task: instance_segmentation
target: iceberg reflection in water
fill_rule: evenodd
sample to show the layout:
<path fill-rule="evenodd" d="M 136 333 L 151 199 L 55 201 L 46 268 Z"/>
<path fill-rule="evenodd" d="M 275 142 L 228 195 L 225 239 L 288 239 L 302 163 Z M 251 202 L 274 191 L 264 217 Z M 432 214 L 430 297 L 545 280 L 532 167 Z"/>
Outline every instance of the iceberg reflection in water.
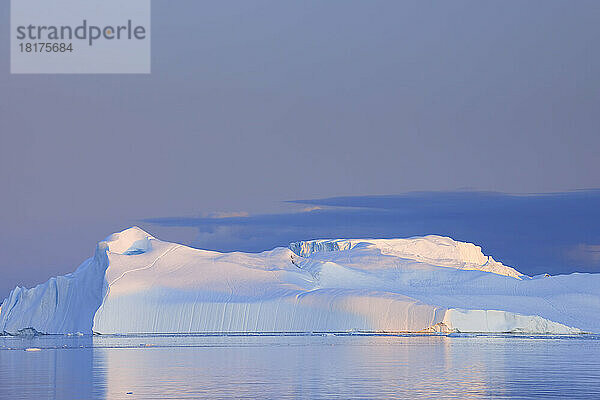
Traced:
<path fill-rule="evenodd" d="M 0 337 L 0 398 L 46 399 L 195 398 L 449 398 L 549 398 L 590 398 L 600 396 L 600 335 L 563 336 L 473 335 L 307 335 L 209 336 L 76 336 Z M 42 349 L 34 352 L 24 351 L 31 348 Z"/>

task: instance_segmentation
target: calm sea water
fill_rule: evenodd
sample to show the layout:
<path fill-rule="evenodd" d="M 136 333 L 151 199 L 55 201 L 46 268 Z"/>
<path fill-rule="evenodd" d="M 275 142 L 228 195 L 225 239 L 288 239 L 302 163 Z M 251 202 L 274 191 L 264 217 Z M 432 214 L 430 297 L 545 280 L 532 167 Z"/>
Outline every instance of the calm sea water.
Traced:
<path fill-rule="evenodd" d="M 348 335 L 298 335 L 290 336 L 86 336 L 79 337 L 43 336 L 28 338 L 0 337 L 0 399 L 101 399 L 268 398 L 272 399 L 365 398 L 457 399 L 502 398 L 538 399 L 543 398 L 600 398 L 600 336 L 586 335 L 571 337 L 493 335 L 403 336 Z"/>

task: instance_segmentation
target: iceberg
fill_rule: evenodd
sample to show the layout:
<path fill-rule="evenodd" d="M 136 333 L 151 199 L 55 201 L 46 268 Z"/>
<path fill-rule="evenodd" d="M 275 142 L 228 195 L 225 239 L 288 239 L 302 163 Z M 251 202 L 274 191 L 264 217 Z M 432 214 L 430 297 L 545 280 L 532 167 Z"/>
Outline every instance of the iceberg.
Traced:
<path fill-rule="evenodd" d="M 84 262 L 71 274 L 54 278 L 31 289 L 16 287 L 0 307 L 0 332 L 16 334 L 25 330 L 51 334 L 228 333 L 325 332 L 503 332 L 545 334 L 575 334 L 585 332 L 600 332 L 600 274 L 575 274 L 532 278 L 483 254 L 480 246 L 434 235 L 401 239 L 344 239 L 303 241 L 260 253 L 222 252 L 202 250 L 159 240 L 136 226 L 112 235 L 97 244 L 94 256 Z"/>

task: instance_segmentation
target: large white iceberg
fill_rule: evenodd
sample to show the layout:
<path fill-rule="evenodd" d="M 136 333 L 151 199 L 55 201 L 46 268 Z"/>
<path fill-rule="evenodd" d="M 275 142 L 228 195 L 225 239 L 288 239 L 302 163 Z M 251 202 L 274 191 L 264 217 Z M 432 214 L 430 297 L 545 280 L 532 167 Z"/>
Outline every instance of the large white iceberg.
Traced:
<path fill-rule="evenodd" d="M 45 333 L 86 333 L 117 334 L 140 333 L 323 332 L 514 332 L 571 334 L 585 332 L 600 332 L 600 274 L 575 274 L 533 279 L 483 254 L 480 247 L 439 236 L 430 236 L 401 239 L 316 240 L 293 243 L 287 248 L 278 248 L 260 253 L 224 253 L 196 249 L 159 240 L 135 227 L 110 236 L 98 244 L 94 256 L 83 263 L 74 273 L 52 279 L 31 289 L 16 287 L 0 307 L 0 332 L 15 333 L 28 328 Z"/>

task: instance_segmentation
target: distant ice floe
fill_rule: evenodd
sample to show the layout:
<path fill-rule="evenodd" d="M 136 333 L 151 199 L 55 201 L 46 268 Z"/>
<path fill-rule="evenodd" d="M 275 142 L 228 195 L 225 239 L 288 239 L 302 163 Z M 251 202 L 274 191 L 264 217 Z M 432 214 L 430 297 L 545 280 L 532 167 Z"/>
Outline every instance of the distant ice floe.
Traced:
<path fill-rule="evenodd" d="M 158 240 L 136 226 L 110 236 L 97 245 L 94 256 L 83 263 L 74 273 L 54 278 L 31 289 L 16 287 L 0 307 L 0 332 L 15 334 L 26 331 L 65 334 L 87 333 L 116 334 L 146 333 L 319 332 L 492 332 L 568 334 L 600 331 L 600 274 L 575 274 L 532 279 L 482 253 L 479 246 L 439 236 L 430 236 L 401 239 L 347 239 L 302 241 L 261 253 L 223 253 L 196 249 Z"/>

